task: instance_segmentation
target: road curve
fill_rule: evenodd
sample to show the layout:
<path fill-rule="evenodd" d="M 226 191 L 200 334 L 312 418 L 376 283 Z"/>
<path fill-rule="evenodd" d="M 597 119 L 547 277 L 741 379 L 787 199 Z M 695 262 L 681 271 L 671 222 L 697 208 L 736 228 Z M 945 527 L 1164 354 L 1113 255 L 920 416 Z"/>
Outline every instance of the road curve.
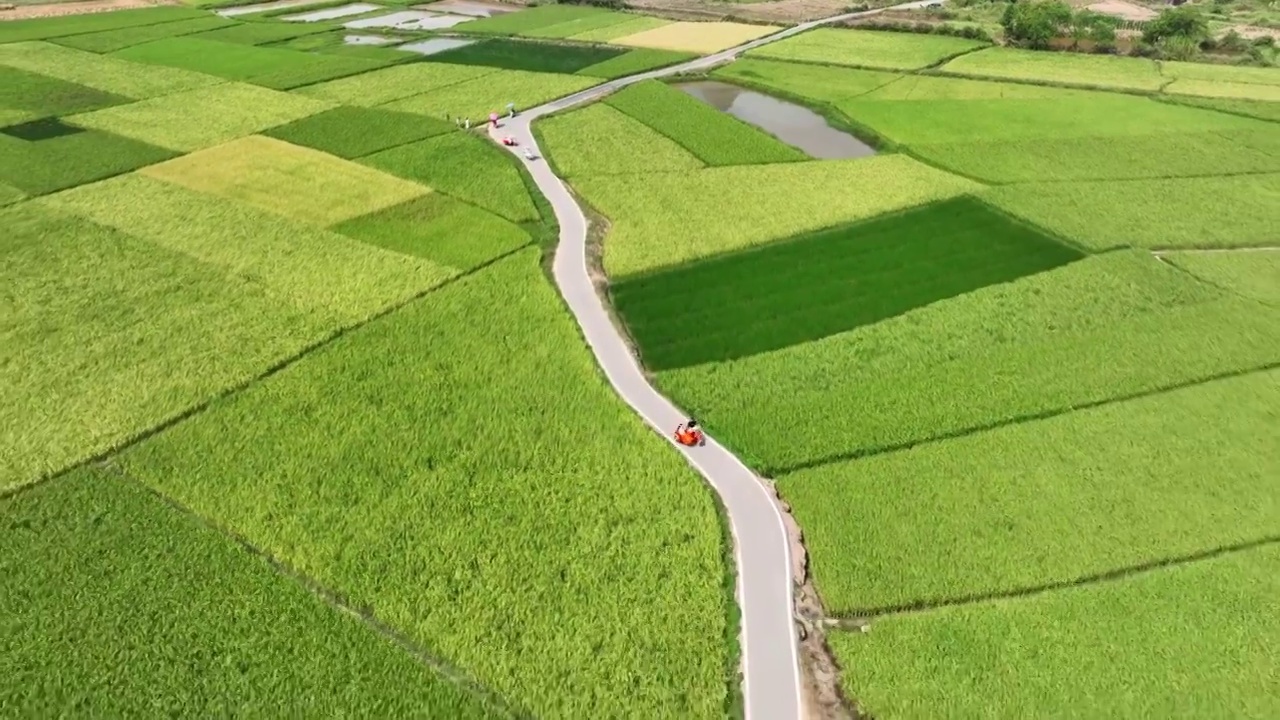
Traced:
<path fill-rule="evenodd" d="M 743 674 L 744 713 L 746 720 L 800 720 L 804 714 L 794 615 L 790 546 L 781 511 L 761 480 L 740 460 L 711 437 L 703 447 L 687 448 L 674 442 L 671 432 L 688 416 L 648 383 L 639 365 L 613 323 L 593 285 L 587 266 L 587 219 L 564 183 L 541 158 L 530 124 L 539 117 L 593 100 L 636 82 L 702 69 L 733 59 L 738 54 L 824 24 L 878 13 L 874 10 L 834 16 L 804 23 L 720 52 L 677 65 L 613 80 L 521 113 L 490 132 L 492 137 L 511 136 L 520 146 L 509 149 L 521 158 L 525 147 L 534 149 L 536 160 L 524 162 L 535 183 L 551 205 L 561 228 L 553 268 L 554 279 L 596 358 L 618 395 L 695 467 L 719 495 L 727 513 L 734 541 L 738 600 L 741 610 L 741 662 Z M 899 10 L 925 5 L 927 0 L 892 7 Z"/>

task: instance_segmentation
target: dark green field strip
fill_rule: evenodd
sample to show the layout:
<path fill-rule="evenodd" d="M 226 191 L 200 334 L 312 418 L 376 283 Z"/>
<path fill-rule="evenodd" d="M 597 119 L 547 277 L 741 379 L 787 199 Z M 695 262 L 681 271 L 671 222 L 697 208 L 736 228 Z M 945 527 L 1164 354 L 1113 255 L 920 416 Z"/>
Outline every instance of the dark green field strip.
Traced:
<path fill-rule="evenodd" d="M 715 258 L 662 273 L 619 282 L 611 287 L 613 301 L 640 349 L 646 367 L 659 371 L 711 362 L 725 361 L 807 342 L 901 314 L 921 306 L 988 286 L 1047 270 L 1081 258 L 1082 254 L 1009 219 L 973 198 L 962 197 L 853 225 L 822 231 L 747 252 Z"/>
<path fill-rule="evenodd" d="M 194 37 L 207 40 L 250 45 L 263 45 L 332 31 L 333 27 L 326 23 L 246 22 L 227 27 L 200 33 Z"/>
<path fill-rule="evenodd" d="M 489 211 L 514 222 L 538 221 L 539 215 L 518 167 L 509 155 L 494 144 L 468 133 L 451 133 L 396 147 L 360 158 L 360 162 L 401 177 L 416 181 Z"/>
<path fill-rule="evenodd" d="M 342 106 L 322 112 L 266 131 L 262 133 L 294 144 L 310 147 L 344 158 L 356 158 L 386 149 L 456 130 L 453 125 L 437 118 L 378 109 Z"/>
<path fill-rule="evenodd" d="M 519 226 L 494 214 L 441 193 L 433 193 L 384 210 L 341 223 L 333 229 L 349 237 L 394 251 L 426 258 L 461 271 L 472 270 L 533 242 L 532 237 Z"/>
<path fill-rule="evenodd" d="M 498 716 L 473 696 L 445 680 L 404 650 L 351 616 L 328 606 L 297 581 L 279 573 L 266 561 L 140 487 L 108 471 L 81 470 L 0 503 L 0 627 L 0 651 L 5 671 L 0 677 L 0 707 L 15 717 L 271 716 L 275 717 L 412 716 L 483 718 Z"/>
<path fill-rule="evenodd" d="M 188 35 L 204 31 L 236 25 L 234 21 L 214 15 L 191 19 L 70 36 L 53 40 L 55 44 L 98 53 L 109 53 L 132 46 L 160 39 Z"/>
<path fill-rule="evenodd" d="M 186 37 L 164 39 L 125 49 L 111 54 L 122 59 L 195 71 L 227 79 L 248 82 L 274 89 L 286 89 L 361 73 L 388 65 L 387 61 L 302 52 Z"/>
<path fill-rule="evenodd" d="M 1274 443 L 1276 410 L 1280 405 L 1280 368 L 1209 382 L 880 456 L 782 475 L 778 485 L 805 531 L 811 567 L 829 612 L 860 616 L 1023 592 L 1195 556 L 1278 533 L 1275 483 L 1280 474 L 1280 444 Z"/>
<path fill-rule="evenodd" d="M 735 165 L 799 161 L 809 159 L 803 152 L 667 84 L 654 80 L 638 83 L 609 96 L 603 101 L 684 147 L 708 165 Z"/>
<path fill-rule="evenodd" d="M 192 8 L 171 6 L 157 7 L 59 17 L 54 17 L 6 22 L 0 22 L 0 44 L 20 41 L 45 39 L 131 27 L 208 17 L 208 12 Z"/>
<path fill-rule="evenodd" d="M 1275 544 L 1163 569 L 1128 578 L 1020 599 L 879 619 L 867 633 L 831 632 L 826 637 L 843 668 L 842 687 L 866 713 L 885 718 L 986 717 L 1174 718 L 1185 717 L 1266 720 L 1280 716 L 1280 693 L 1275 692 L 1280 643 L 1280 547 Z"/>
<path fill-rule="evenodd" d="M 1280 102 L 1259 101 L 1242 99 L 1224 98 L 1208 98 L 1178 95 L 1163 95 L 1158 98 L 1163 101 L 1176 104 L 1187 105 L 1271 121 L 1280 122 Z"/>
<path fill-rule="evenodd" d="M 457 26 L 455 30 L 467 33 L 502 35 L 515 35 L 595 15 L 611 14 L 605 9 L 587 6 L 551 4 L 480 19 Z"/>
<path fill-rule="evenodd" d="M 75 128 L 78 132 L 48 136 L 38 141 L 22 140 L 0 132 L 0 181 L 20 189 L 31 195 L 45 194 L 113 176 L 174 157 L 178 153 L 135 140 L 100 131 Z"/>
<path fill-rule="evenodd" d="M 638 48 L 618 56 L 578 70 L 576 74 L 604 79 L 614 79 L 678 63 L 695 58 L 697 54 L 661 49 Z"/>
<path fill-rule="evenodd" d="M 625 49 L 602 46 L 572 45 L 533 42 L 505 39 L 490 39 L 453 49 L 430 56 L 429 61 L 445 62 L 455 64 L 485 66 L 528 71 L 569 74 L 625 54 Z"/>
<path fill-rule="evenodd" d="M 0 109 L 17 110 L 38 117 L 44 117 L 75 114 L 129 102 L 130 98 L 67 81 L 35 73 L 0 65 Z"/>

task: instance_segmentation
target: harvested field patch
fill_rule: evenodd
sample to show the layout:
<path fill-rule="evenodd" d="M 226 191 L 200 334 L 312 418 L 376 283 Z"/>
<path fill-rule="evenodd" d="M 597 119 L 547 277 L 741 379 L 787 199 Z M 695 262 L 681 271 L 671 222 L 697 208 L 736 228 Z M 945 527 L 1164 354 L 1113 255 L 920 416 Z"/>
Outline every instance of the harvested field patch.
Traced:
<path fill-rule="evenodd" d="M 172 151 L 135 140 L 99 131 L 80 131 L 31 141 L 0 132 L 0 181 L 20 189 L 29 195 L 41 195 L 109 177 L 174 157 Z"/>
<path fill-rule="evenodd" d="M 1183 384 L 1280 360 L 1279 316 L 1267 307 L 1232 297 L 1138 250 L 1092 257 L 1010 283 L 988 287 L 878 323 L 817 341 L 728 363 L 700 366 L 659 374 L 658 384 L 724 442 L 743 451 L 767 474 L 898 447 Z M 821 430 L 800 435 L 790 431 L 799 424 Z"/>
<path fill-rule="evenodd" d="M 619 38 L 659 28 L 668 25 L 671 21 L 655 17 L 642 15 L 631 15 L 624 18 L 609 18 L 608 22 L 598 20 L 598 26 L 591 29 L 585 29 L 585 25 L 579 25 L 575 33 L 564 37 L 570 40 L 585 42 L 607 43 Z M 553 26 L 558 31 L 568 28 L 563 24 Z"/>
<path fill-rule="evenodd" d="M 919 69 L 935 65 L 951 57 L 976 50 L 990 43 L 949 36 L 830 28 L 817 28 L 747 52 L 747 56 L 781 60 L 864 67 L 909 70 Z"/>
<path fill-rule="evenodd" d="M 892 83 L 901 76 L 889 73 L 840 67 L 744 58 L 716 69 L 711 73 L 715 77 L 730 81 L 737 80 L 828 103 L 832 103 L 864 95 L 882 86 Z"/>
<path fill-rule="evenodd" d="M 0 44 L 43 39 L 185 20 L 208 17 L 207 13 L 192 8 L 168 6 L 58 17 L 40 18 L 0 23 Z"/>
<path fill-rule="evenodd" d="M 68 119 L 76 125 L 115 133 L 179 151 L 191 151 L 225 142 L 330 109 L 332 104 L 321 100 L 240 83 L 226 83 L 215 86 L 72 116 Z"/>
<path fill-rule="evenodd" d="M 496 15 L 469 22 L 465 25 L 465 31 L 470 34 L 521 35 L 529 33 L 538 29 L 582 19 L 596 17 L 612 17 L 618 14 L 607 10 L 588 6 L 548 4 L 505 14 Z"/>
<path fill-rule="evenodd" d="M 1280 171 L 1280 158 L 1238 142 L 1232 135 L 1212 132 L 1189 132 L 1117 137 L 1085 137 L 1057 140 L 1046 138 L 911 146 L 912 154 L 936 166 L 987 182 L 1002 183 L 1123 179 L 1273 172 Z M 1264 126 L 1250 133 L 1280 134 Z"/>
<path fill-rule="evenodd" d="M 455 85 L 499 72 L 493 68 L 477 66 L 466 66 L 441 63 L 418 62 L 381 68 L 355 77 L 349 77 L 299 88 L 294 93 L 322 99 L 330 102 L 367 107 L 377 106 L 414 95 Z"/>
<path fill-rule="evenodd" d="M 1276 243 L 1276 228 L 1280 227 L 1280 174 L 1248 176 L 1061 183 L 1034 183 L 996 187 L 984 193 L 988 200 L 1008 211 L 1057 232 L 1086 247 L 1097 250 L 1128 246 L 1151 248 L 1227 248 Z"/>
<path fill-rule="evenodd" d="M 39 716 L 50 707 L 73 705 L 89 716 L 183 715 L 195 708 L 230 708 L 253 714 L 283 715 L 350 714 L 408 715 L 426 712 L 440 717 L 481 718 L 492 717 L 478 701 L 352 617 L 331 608 L 298 583 L 138 485 L 101 470 L 80 470 L 47 486 L 0 503 L 5 522 L 0 528 L 0 610 L 13 624 L 2 645 L 8 669 L 24 682 L 0 684 L 0 703 L 20 715 Z"/>
<path fill-rule="evenodd" d="M 514 222 L 538 220 L 539 215 L 518 168 L 504 151 L 487 141 L 466 133 L 453 133 L 397 147 L 362 158 L 359 162 L 400 177 L 410 179 L 492 212 Z"/>
<path fill-rule="evenodd" d="M 710 717 L 724 713 L 727 659 L 722 535 L 715 505 L 704 485 L 607 387 L 559 297 L 539 268 L 540 249 L 529 248 L 310 354 L 295 364 L 125 454 L 120 460 L 131 473 L 207 517 L 215 519 L 435 651 L 534 716 L 589 717 L 603 707 L 625 708 L 641 717 Z M 593 428 L 585 436 L 564 434 L 556 418 L 572 418 Z"/>
<path fill-rule="evenodd" d="M 428 188 L 322 152 L 263 136 L 250 136 L 196 152 L 144 169 L 143 174 L 197 191 L 234 200 L 293 219 L 298 222 L 323 227 L 386 208 L 428 193 Z"/>
<path fill-rule="evenodd" d="M 1268 250 L 1264 251 L 1219 252 L 1181 252 L 1162 255 L 1162 259 L 1208 282 L 1261 302 L 1280 304 L 1280 251 Z"/>
<path fill-rule="evenodd" d="M 1166 101 L 1229 113 L 1254 117 L 1260 119 L 1280 122 L 1280 102 L 1269 102 L 1227 98 L 1203 98 L 1187 96 L 1162 97 Z"/>
<path fill-rule="evenodd" d="M 338 234 L 288 221 L 280 216 L 141 175 L 128 175 L 62 192 L 47 199 L 50 204 L 234 274 L 246 274 L 277 302 L 322 317 L 331 327 L 359 321 L 387 306 L 399 303 L 450 278 L 454 273 L 421 259 L 382 251 Z"/>
<path fill-rule="evenodd" d="M 1280 102 L 1280 85 L 1271 85 L 1204 80 L 1178 79 L 1164 88 L 1163 92 L 1176 95 L 1184 95 Z"/>
<path fill-rule="evenodd" d="M 205 40 L 253 45 L 263 45 L 302 37 L 331 32 L 331 25 L 273 22 L 246 22 L 227 27 L 200 33 L 194 37 Z"/>
<path fill-rule="evenodd" d="M 805 470 L 782 477 L 778 483 L 805 531 L 810 560 L 826 607 L 840 615 L 921 603 L 936 603 L 1063 582 L 1255 540 L 1275 531 L 1274 480 L 1280 467 L 1280 446 L 1273 442 L 1275 409 L 1280 406 L 1280 370 L 1253 374 L 1021 424 L 901 452 Z"/>
<path fill-rule="evenodd" d="M 390 250 L 420 257 L 465 272 L 530 244 L 533 240 L 528 233 L 513 223 L 483 209 L 440 193 L 431 194 L 337 225 L 333 229 L 355 239 Z"/>
<path fill-rule="evenodd" d="M 23 42 L 0 46 L 0 65 L 16 68 L 57 78 L 126 97 L 145 99 L 214 85 L 224 82 L 219 78 L 205 74 L 132 62 L 44 42 Z"/>
<path fill-rule="evenodd" d="M 613 44 L 705 54 L 714 53 L 778 31 L 781 27 L 766 25 L 752 25 L 728 22 L 676 22 L 614 39 Z"/>
<path fill-rule="evenodd" d="M 54 43 L 64 46 L 97 53 L 109 53 L 132 46 L 160 39 L 192 34 L 204 31 L 236 25 L 233 21 L 217 16 L 206 16 L 186 20 L 110 30 L 55 39 Z"/>
<path fill-rule="evenodd" d="M 0 112 L 7 110 L 19 111 L 25 119 L 31 119 L 72 114 L 129 102 L 129 98 L 96 89 L 83 85 L 14 68 L 0 66 Z"/>
<path fill-rule="evenodd" d="M 553 24 L 522 32 L 523 36 L 557 39 L 563 39 L 585 33 L 596 32 L 631 23 L 640 16 L 615 12 L 609 12 L 590 15 Z"/>
<path fill-rule="evenodd" d="M 377 109 L 341 106 L 267 130 L 263 134 L 294 144 L 313 148 L 343 158 L 356 158 L 388 148 L 457 130 L 452 124 L 416 115 Z"/>
<path fill-rule="evenodd" d="M 1149 91 L 1158 90 L 1170 80 L 1162 76 L 1156 63 L 1150 59 L 1139 58 L 1038 51 L 1001 47 L 993 47 L 959 57 L 945 64 L 941 69 L 949 73 L 1086 86 Z"/>
<path fill-rule="evenodd" d="M 593 103 L 581 109 L 540 120 L 536 126 L 541 144 L 554 160 L 558 173 L 567 178 L 576 178 L 580 176 L 669 172 L 685 172 L 700 169 L 705 165 L 686 149 L 639 121 L 605 103 Z"/>
<path fill-rule="evenodd" d="M 367 58 L 347 57 L 215 41 L 189 37 L 163 39 L 117 51 L 113 56 L 136 62 L 179 68 L 276 89 L 287 89 L 366 72 L 388 64 Z"/>
<path fill-rule="evenodd" d="M 1083 717 L 1173 717 L 1186 714 L 1264 720 L 1280 714 L 1269 669 L 1274 666 L 1274 649 L 1280 641 L 1280 553 L 1274 545 L 1132 576 L 1121 581 L 1093 584 L 1006 602 L 987 603 L 880 619 L 867 634 L 828 633 L 827 638 L 845 670 L 842 679 L 845 692 L 876 717 L 920 717 L 937 710 L 951 716 L 1048 717 L 1068 707 Z"/>
<path fill-rule="evenodd" d="M 0 345 L 0 420 L 7 429 L 5 454 L 0 455 L 0 489 L 29 482 L 110 449 L 268 366 L 274 359 L 295 352 L 324 331 L 325 322 L 271 298 L 243 274 L 218 272 L 210 265 L 50 207 L 44 199 L 0 209 L 0 222 L 6 230 L 5 262 L 0 265 L 0 276 L 11 301 L 0 325 L 5 342 Z"/>
<path fill-rule="evenodd" d="M 729 360 L 800 344 L 900 315 L 910 310 L 990 285 L 1011 281 L 1082 258 L 1082 254 L 1011 220 L 969 197 L 961 197 L 849 226 L 839 227 L 610 285 L 611 298 L 637 344 L 646 367 L 654 371 Z"/>
<path fill-rule="evenodd" d="M 436 61 L 464 65 L 476 65 L 507 69 L 538 72 L 571 74 L 590 66 L 616 57 L 625 53 L 624 49 L 593 46 L 559 45 L 547 43 L 539 43 L 501 38 L 495 38 L 444 51 L 431 57 L 432 62 Z"/>
<path fill-rule="evenodd" d="M 685 174 L 664 174 L 662 183 L 645 183 L 628 176 L 594 176 L 577 179 L 575 188 L 612 222 L 612 229 L 604 244 L 604 267 L 614 278 L 668 267 L 785 238 L 976 190 L 981 186 L 898 154 L 853 160 L 711 168 Z M 823 187 L 841 188 L 842 192 L 833 195 L 814 190 Z"/>
<path fill-rule="evenodd" d="M 1258 128 L 1257 123 L 1251 120 L 1134 96 L 1094 93 L 1093 97 L 1062 99 L 875 101 L 858 98 L 840 103 L 836 106 L 851 118 L 896 142 L 908 145 L 1046 138 L 1059 140 L 1071 138 L 1146 135 L 1154 132 L 1171 133 Z"/>
<path fill-rule="evenodd" d="M 631 85 L 604 98 L 605 103 L 641 122 L 680 145 L 710 166 L 804 161 L 810 159 L 803 152 L 740 120 L 669 85 L 655 79 Z"/>
<path fill-rule="evenodd" d="M 389 109 L 434 116 L 469 117 L 473 124 L 483 122 L 491 112 L 505 114 L 507 103 L 514 103 L 517 110 L 527 109 L 599 84 L 597 79 L 572 75 L 527 72 L 518 70 L 499 70 L 491 74 L 410 97 L 385 105 Z"/>
<path fill-rule="evenodd" d="M 672 65 L 697 57 L 691 53 L 654 49 L 640 48 L 625 53 L 619 56 L 581 69 L 576 74 L 609 80 Z"/>

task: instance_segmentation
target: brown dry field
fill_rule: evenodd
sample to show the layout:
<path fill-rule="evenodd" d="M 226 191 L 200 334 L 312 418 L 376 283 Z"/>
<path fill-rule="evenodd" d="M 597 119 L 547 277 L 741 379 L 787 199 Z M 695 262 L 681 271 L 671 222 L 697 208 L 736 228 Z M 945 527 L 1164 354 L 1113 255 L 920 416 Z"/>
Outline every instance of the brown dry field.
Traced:
<path fill-rule="evenodd" d="M 141 0 L 88 0 L 81 2 L 61 2 L 33 4 L 21 4 L 9 9 L 0 9 L 0 21 L 39 18 L 104 12 L 153 6 L 179 4 L 174 0 L 159 1 Z M 0 8 L 6 7 L 5 2 L 0 2 Z M 14 3 L 10 0 L 9 5 Z"/>

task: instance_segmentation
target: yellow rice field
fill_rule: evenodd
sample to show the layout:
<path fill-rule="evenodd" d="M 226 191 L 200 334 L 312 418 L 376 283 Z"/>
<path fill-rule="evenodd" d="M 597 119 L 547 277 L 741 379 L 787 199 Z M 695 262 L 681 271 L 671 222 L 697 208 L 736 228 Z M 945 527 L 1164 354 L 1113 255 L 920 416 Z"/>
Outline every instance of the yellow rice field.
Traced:
<path fill-rule="evenodd" d="M 614 39 L 611 44 L 637 47 L 672 50 L 705 54 L 714 53 L 775 32 L 782 29 L 776 26 L 752 25 L 728 22 L 675 22 L 660 27 Z"/>

